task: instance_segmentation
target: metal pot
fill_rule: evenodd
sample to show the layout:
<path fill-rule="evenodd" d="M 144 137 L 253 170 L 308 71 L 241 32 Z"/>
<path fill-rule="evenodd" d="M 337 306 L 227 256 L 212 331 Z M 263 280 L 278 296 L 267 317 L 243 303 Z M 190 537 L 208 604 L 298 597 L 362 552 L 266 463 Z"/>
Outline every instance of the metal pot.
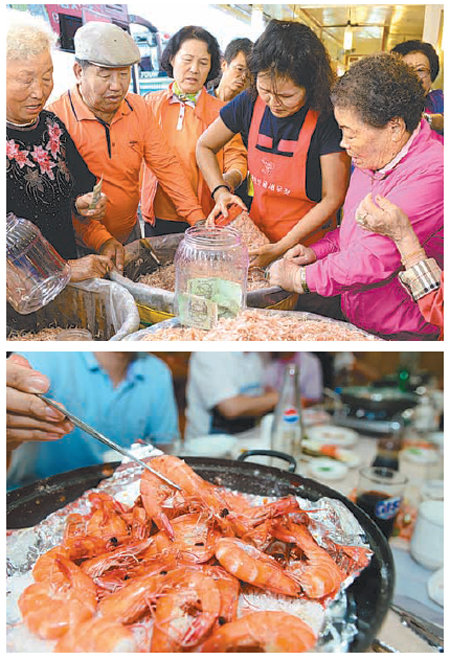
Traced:
<path fill-rule="evenodd" d="M 392 597 L 394 581 L 394 568 L 392 555 L 386 539 L 371 519 L 360 509 L 338 492 L 315 481 L 287 471 L 252 463 L 222 459 L 200 458 L 186 458 L 186 462 L 201 476 L 211 482 L 244 492 L 255 494 L 280 497 L 290 495 L 305 497 L 315 501 L 321 497 L 326 496 L 342 501 L 358 520 L 365 533 L 373 553 L 371 562 L 347 590 L 349 600 L 356 610 L 358 632 L 350 646 L 351 652 L 361 652 L 369 648 L 388 610 Z M 85 491 L 98 485 L 99 481 L 112 474 L 118 462 L 79 469 L 45 479 L 7 494 L 7 528 L 22 528 L 36 524 L 52 512 L 74 500 Z"/>

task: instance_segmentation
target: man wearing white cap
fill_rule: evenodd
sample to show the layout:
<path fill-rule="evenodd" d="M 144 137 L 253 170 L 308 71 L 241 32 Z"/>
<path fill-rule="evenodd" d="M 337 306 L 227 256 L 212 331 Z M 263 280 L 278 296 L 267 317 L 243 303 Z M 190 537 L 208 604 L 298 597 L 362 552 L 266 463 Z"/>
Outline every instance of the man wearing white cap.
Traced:
<path fill-rule="evenodd" d="M 128 93 L 132 67 L 140 58 L 139 49 L 129 34 L 114 24 L 92 21 L 77 30 L 74 37 L 75 51 L 74 71 L 78 84 L 65 93 L 49 107 L 64 123 L 89 168 L 99 179 L 103 176 L 103 190 L 108 199 L 106 212 L 102 221 L 86 223 L 74 219 L 74 226 L 79 236 L 100 253 L 110 256 L 121 271 L 124 257 L 123 245 L 140 237 L 137 214 L 141 165 L 144 161 L 154 173 L 163 189 L 170 196 L 180 215 L 191 225 L 204 218 L 197 196 L 184 174 L 176 155 L 168 144 L 149 106 L 139 95 Z"/>

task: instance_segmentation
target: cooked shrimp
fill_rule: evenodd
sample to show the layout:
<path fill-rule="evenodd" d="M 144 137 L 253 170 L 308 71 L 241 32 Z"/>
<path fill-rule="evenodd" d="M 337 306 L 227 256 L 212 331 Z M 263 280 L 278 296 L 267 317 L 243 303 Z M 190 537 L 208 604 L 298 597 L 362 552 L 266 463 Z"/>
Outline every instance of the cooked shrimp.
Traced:
<path fill-rule="evenodd" d="M 74 561 L 78 561 L 94 557 L 111 549 L 115 546 L 117 539 L 111 542 L 111 538 L 109 539 L 100 538 L 86 535 L 87 536 L 76 536 L 68 538 L 63 541 L 62 545 L 67 553 L 67 557 Z"/>
<path fill-rule="evenodd" d="M 176 490 L 156 476 L 144 469 L 140 482 L 140 493 L 144 508 L 148 516 L 156 525 L 161 530 L 165 530 L 171 540 L 173 538 L 173 529 L 168 516 L 167 512 L 162 509 L 162 504 L 175 495 Z"/>
<path fill-rule="evenodd" d="M 85 574 L 94 579 L 102 575 L 111 568 L 131 566 L 137 562 L 137 557 L 148 549 L 153 542 L 153 538 L 148 538 L 142 541 L 126 544 L 121 546 L 114 550 L 103 553 L 93 558 L 87 560 L 82 563 L 81 568 Z"/>
<path fill-rule="evenodd" d="M 167 476 L 174 482 L 181 487 L 184 494 L 191 498 L 199 500 L 210 510 L 220 514 L 226 509 L 226 504 L 216 487 L 202 478 L 183 460 L 174 456 L 163 454 L 152 459 L 151 464 L 157 471 Z"/>
<path fill-rule="evenodd" d="M 204 514 L 192 513 L 178 517 L 171 522 L 174 533 L 174 537 L 171 541 L 165 531 L 160 531 L 153 537 L 154 543 L 145 554 L 150 556 L 171 548 L 176 547 L 177 553 L 181 556 L 185 562 L 202 563 L 208 561 L 214 554 L 216 541 L 220 536 L 218 530 L 214 528 L 212 520 Z"/>
<path fill-rule="evenodd" d="M 107 541 L 114 538 L 119 542 L 124 539 L 129 535 L 128 525 L 122 517 L 111 508 L 105 506 L 94 511 L 86 526 L 87 535 L 93 536 Z"/>
<path fill-rule="evenodd" d="M 279 565 L 275 559 L 267 555 L 252 545 L 247 544 L 236 538 L 221 538 L 216 544 L 215 557 L 227 571 L 241 580 L 261 588 L 285 595 L 298 596 L 300 589 L 295 580 Z"/>
<path fill-rule="evenodd" d="M 57 559 L 64 558 L 68 558 L 68 552 L 64 547 L 57 545 L 40 556 L 37 560 L 33 568 L 32 573 L 35 582 L 46 581 L 54 581 L 58 578 L 64 582 L 65 582 L 65 578 L 60 569 Z"/>
<path fill-rule="evenodd" d="M 202 652 L 236 652 L 245 650 L 249 652 L 304 652 L 312 649 L 316 643 L 316 638 L 311 628 L 298 617 L 287 613 L 276 611 L 258 611 L 246 615 L 232 622 L 227 623 L 215 631 L 202 646 Z"/>
<path fill-rule="evenodd" d="M 307 559 L 292 561 L 286 568 L 290 576 L 294 578 L 308 596 L 314 599 L 318 599 L 327 596 L 333 596 L 338 590 L 345 576 L 324 548 L 319 546 L 310 533 L 305 525 L 295 523 L 289 520 L 274 522 L 272 530 L 274 537 L 285 542 L 293 543 L 302 550 Z"/>
<path fill-rule="evenodd" d="M 220 596 L 220 609 L 217 624 L 220 625 L 233 620 L 236 618 L 238 609 L 240 585 L 239 580 L 220 566 L 202 565 L 202 569 L 205 574 L 213 578 L 219 590 Z"/>
<path fill-rule="evenodd" d="M 197 569 L 184 568 L 175 570 L 167 575 L 167 584 L 172 580 L 173 586 L 159 598 L 155 610 L 151 652 L 175 652 L 198 645 L 213 626 L 219 615 L 221 602 L 219 591 L 213 579 L 207 576 Z"/>
<path fill-rule="evenodd" d="M 71 561 L 65 558 L 55 558 L 52 580 L 43 580 L 32 584 L 23 592 L 18 601 L 19 607 L 25 622 L 30 630 L 42 638 L 49 639 L 58 638 L 67 632 L 70 628 L 91 617 L 96 609 L 96 587 L 92 580 L 86 575 Z"/>
<path fill-rule="evenodd" d="M 105 596 L 98 605 L 98 612 L 106 619 L 127 624 L 135 621 L 142 617 L 150 608 L 155 601 L 157 594 L 160 593 L 164 580 L 164 574 L 162 577 L 159 573 L 138 577 L 134 577 L 119 590 Z"/>
<path fill-rule="evenodd" d="M 301 511 L 295 497 L 291 496 L 287 496 L 279 499 L 273 502 L 267 503 L 257 506 L 251 506 L 242 511 L 230 510 L 227 520 L 232 526 L 234 530 L 239 537 L 243 537 L 252 532 L 252 529 L 266 521 L 288 513 Z"/>
<path fill-rule="evenodd" d="M 132 633 L 123 625 L 119 623 L 105 619 L 95 617 L 71 629 L 59 640 L 54 649 L 55 652 L 136 652 L 136 644 Z"/>

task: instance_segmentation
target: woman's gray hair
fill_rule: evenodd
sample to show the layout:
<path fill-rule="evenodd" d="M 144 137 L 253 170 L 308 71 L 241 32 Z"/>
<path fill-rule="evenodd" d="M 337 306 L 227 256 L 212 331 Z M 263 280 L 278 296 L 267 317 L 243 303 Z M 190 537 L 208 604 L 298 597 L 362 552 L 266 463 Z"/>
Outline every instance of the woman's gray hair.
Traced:
<path fill-rule="evenodd" d="M 39 55 L 47 50 L 50 50 L 56 43 L 58 38 L 57 36 L 43 18 L 31 15 L 26 12 L 10 9 L 7 13 L 7 24 L 6 53 L 7 61 L 20 60 Z"/>
<path fill-rule="evenodd" d="M 417 75 L 398 55 L 386 53 L 379 53 L 364 57 L 352 65 L 349 69 L 336 83 L 332 91 L 331 98 L 333 105 L 337 107 L 350 108 L 357 112 L 363 121 L 374 127 L 380 128 L 386 126 L 389 121 L 397 116 L 403 118 L 408 132 L 412 132 L 420 122 L 425 103 L 425 92 Z"/>

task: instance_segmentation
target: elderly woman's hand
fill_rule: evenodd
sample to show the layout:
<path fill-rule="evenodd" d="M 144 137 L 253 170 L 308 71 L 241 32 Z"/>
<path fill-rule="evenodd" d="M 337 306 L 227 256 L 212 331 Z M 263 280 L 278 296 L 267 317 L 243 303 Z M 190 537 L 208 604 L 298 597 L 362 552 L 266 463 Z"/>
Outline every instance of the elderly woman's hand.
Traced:
<path fill-rule="evenodd" d="M 376 202 L 375 204 L 370 192 L 361 202 L 356 212 L 356 222 L 364 229 L 383 235 L 390 237 L 396 243 L 402 240 L 409 234 L 413 234 L 414 232 L 408 217 L 399 207 L 392 203 L 386 198 L 379 195 L 376 196 Z"/>
<path fill-rule="evenodd" d="M 273 286 L 279 286 L 285 290 L 291 292 L 295 292 L 299 293 L 303 292 L 301 281 L 300 267 L 296 265 L 293 261 L 283 258 L 274 262 L 269 269 L 269 283 Z"/>
<path fill-rule="evenodd" d="M 125 261 L 125 250 L 123 245 L 115 238 L 111 237 L 102 245 L 99 251 L 100 254 L 109 258 L 112 262 L 115 267 L 119 272 L 123 272 Z"/>
<path fill-rule="evenodd" d="M 95 208 L 91 209 L 89 207 L 93 200 L 94 192 L 90 192 L 78 197 L 75 201 L 75 206 L 78 214 L 84 217 L 95 220 L 100 220 L 105 216 L 107 198 L 105 194 L 101 193 Z"/>
<path fill-rule="evenodd" d="M 278 243 L 271 243 L 249 250 L 250 262 L 251 267 L 256 267 L 263 268 L 282 256 L 284 251 L 284 250 L 280 248 Z"/>
<path fill-rule="evenodd" d="M 206 226 L 211 227 L 215 225 L 215 220 L 222 214 L 226 219 L 228 216 L 228 208 L 233 204 L 238 205 L 245 212 L 249 212 L 243 201 L 238 196 L 233 194 L 225 187 L 222 187 L 217 190 L 214 197 L 215 205 L 214 207 L 206 219 Z"/>
<path fill-rule="evenodd" d="M 6 416 L 7 436 L 7 453 L 18 447 L 23 441 L 44 441 L 57 440 L 73 430 L 73 426 L 66 418 L 63 412 L 49 406 L 34 394 L 39 393 L 47 393 L 50 383 L 46 376 L 33 369 L 25 358 L 19 355 L 14 354 L 8 358 L 6 363 L 7 379 L 7 412 Z"/>
<path fill-rule="evenodd" d="M 68 262 L 71 270 L 70 282 L 78 282 L 97 277 L 101 278 L 110 271 L 114 269 L 114 264 L 108 256 L 94 254 L 90 254 L 86 256 L 78 259 L 69 260 Z"/>
<path fill-rule="evenodd" d="M 313 249 L 308 247 L 301 244 L 297 244 L 285 253 L 284 258 L 290 261 L 299 266 L 302 265 L 306 265 L 315 262 L 317 259 L 316 255 Z"/>

